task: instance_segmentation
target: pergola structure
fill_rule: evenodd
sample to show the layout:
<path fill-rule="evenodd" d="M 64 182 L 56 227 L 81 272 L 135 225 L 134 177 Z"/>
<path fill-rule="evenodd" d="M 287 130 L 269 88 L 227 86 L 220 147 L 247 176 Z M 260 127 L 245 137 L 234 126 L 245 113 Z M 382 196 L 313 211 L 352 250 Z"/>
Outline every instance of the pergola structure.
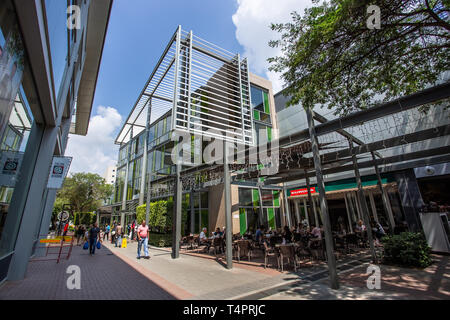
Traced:
<path fill-rule="evenodd" d="M 116 140 L 118 144 L 126 143 L 141 131 L 148 130 L 153 121 L 170 111 L 172 115 L 172 130 L 223 140 L 223 163 L 213 164 L 188 165 L 178 160 L 171 174 L 157 173 L 155 179 L 149 178 L 145 203 L 149 203 L 156 190 L 155 186 L 164 181 L 173 181 L 166 193 L 174 195 L 172 258 L 178 258 L 181 232 L 181 193 L 197 188 L 206 181 L 224 184 L 226 235 L 226 253 L 227 267 L 232 269 L 232 223 L 230 193 L 230 183 L 240 184 L 249 183 L 259 187 L 264 186 L 282 189 L 279 184 L 305 178 L 308 185 L 308 195 L 311 200 L 309 177 L 316 177 L 322 217 L 324 223 L 326 248 L 331 284 L 334 289 L 339 287 L 333 250 L 333 242 L 324 185 L 323 175 L 348 171 L 354 171 L 358 187 L 358 200 L 363 212 L 364 223 L 370 227 L 369 212 L 363 192 L 359 169 L 373 167 L 376 172 L 385 210 L 389 210 L 387 196 L 382 184 L 380 174 L 388 166 L 410 166 L 450 161 L 450 149 L 448 141 L 450 126 L 447 107 L 450 94 L 450 82 L 446 83 L 330 121 L 312 110 L 306 110 L 308 129 L 271 141 L 267 149 L 271 150 L 271 161 L 263 163 L 252 163 L 251 158 L 261 153 L 261 146 L 255 146 L 255 141 L 249 87 L 250 89 L 247 61 L 215 45 L 184 31 L 179 27 L 171 39 L 140 95 Z M 447 138 L 447 143 L 417 149 L 417 144 L 426 141 L 433 141 L 440 138 Z M 373 260 L 377 261 L 372 239 L 371 228 L 367 228 Z M 264 168 L 275 166 L 279 169 L 275 174 L 262 174 Z M 433 119 L 419 108 L 434 103 L 430 110 L 433 114 Z M 237 158 L 245 161 L 239 161 L 229 151 L 234 148 L 245 154 Z M 144 169 L 147 163 L 147 133 L 144 148 Z M 265 176 L 265 181 L 256 183 L 251 180 Z M 141 189 L 145 188 L 145 180 L 143 176 Z M 149 214 L 149 205 L 147 205 L 146 220 Z M 173 141 L 175 149 L 180 146 Z M 238 148 L 243 145 L 244 151 Z"/>

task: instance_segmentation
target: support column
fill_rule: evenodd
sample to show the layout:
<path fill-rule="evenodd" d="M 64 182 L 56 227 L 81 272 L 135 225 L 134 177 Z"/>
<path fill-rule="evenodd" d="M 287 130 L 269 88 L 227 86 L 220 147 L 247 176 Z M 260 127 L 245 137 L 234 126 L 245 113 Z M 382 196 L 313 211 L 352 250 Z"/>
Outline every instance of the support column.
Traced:
<path fill-rule="evenodd" d="M 312 197 L 311 192 L 310 182 L 308 174 L 308 173 L 305 169 L 305 174 L 306 184 L 307 188 L 309 205 L 310 211 L 313 210 L 313 214 L 315 221 L 316 226 L 318 226 L 318 220 L 317 216 L 316 205 Z M 310 213 L 309 211 L 308 215 Z M 309 218 L 308 219 L 309 221 Z"/>
<path fill-rule="evenodd" d="M 297 225 L 302 222 L 301 216 L 300 213 L 299 204 L 300 206 L 299 201 L 301 200 L 294 200 L 295 209 L 295 213 L 297 221 Z"/>
<path fill-rule="evenodd" d="M 352 195 L 353 200 L 355 201 L 355 205 L 357 213 L 357 219 L 360 220 L 362 219 L 361 208 L 359 199 L 356 192 L 353 192 Z"/>
<path fill-rule="evenodd" d="M 224 153 L 223 151 L 224 159 L 224 172 L 223 176 L 224 186 L 225 215 L 226 235 L 225 234 L 226 240 L 226 257 L 227 269 L 232 269 L 233 265 L 232 258 L 232 223 L 231 200 L 231 192 L 230 175 L 228 163 L 229 161 L 228 156 L 229 158 L 229 143 L 224 140 Z M 262 199 L 259 200 L 262 202 Z"/>
<path fill-rule="evenodd" d="M 290 210 L 287 195 L 287 190 L 283 184 L 283 195 L 284 201 L 285 213 L 288 226 L 290 229 L 292 226 L 291 218 L 290 214 Z"/>
<path fill-rule="evenodd" d="M 350 210 L 346 194 L 344 194 L 344 198 L 345 202 L 347 215 L 349 228 L 350 233 L 354 232 L 353 231 L 352 221 L 351 217 Z"/>
<path fill-rule="evenodd" d="M 148 226 L 149 220 L 150 211 L 151 203 L 151 183 L 153 175 L 152 172 L 150 172 L 149 173 L 147 185 L 147 191 L 146 206 L 146 210 L 145 219 Z M 151 169 L 149 170 L 151 171 Z"/>
<path fill-rule="evenodd" d="M 369 191 L 369 198 L 373 215 L 375 221 L 378 222 L 380 222 L 379 221 L 378 217 L 375 203 L 372 191 Z"/>
<path fill-rule="evenodd" d="M 191 189 L 190 196 L 190 216 L 191 222 L 190 229 L 190 233 L 194 234 L 195 232 L 195 218 L 194 201 L 194 193 Z"/>
<path fill-rule="evenodd" d="M 309 214 L 307 204 L 306 199 L 303 199 L 305 214 L 305 215 L 307 222 L 308 226 L 310 226 Z"/>
<path fill-rule="evenodd" d="M 316 205 L 316 201 L 313 197 L 312 199 L 313 207 L 314 214 L 315 226 L 317 226 L 318 228 L 319 224 L 318 214 L 317 210 L 318 212 Z"/>
<path fill-rule="evenodd" d="M 173 223 L 172 246 L 172 258 L 175 259 L 179 258 L 179 252 L 181 236 L 182 197 L 182 193 L 181 170 L 181 160 L 177 159 L 178 162 L 176 166 L 176 173 L 174 189 L 173 214 Z M 178 153 L 178 158 L 180 157 Z"/>
<path fill-rule="evenodd" d="M 390 233 L 393 234 L 393 231 L 395 227 L 395 221 L 393 216 L 392 209 L 390 205 L 390 201 L 385 189 L 382 184 L 381 176 L 380 173 L 378 165 L 377 165 L 374 152 L 371 152 L 375 170 L 376 171 L 377 181 L 378 186 L 380 190 L 384 209 L 387 214 L 389 223 Z"/>
<path fill-rule="evenodd" d="M 377 258 L 374 246 L 372 234 L 372 228 L 370 222 L 369 210 L 368 209 L 365 197 L 358 166 L 356 156 L 353 150 L 353 141 L 349 138 L 349 145 L 353 163 L 355 173 L 355 177 L 357 182 L 358 188 L 358 194 L 362 211 L 363 220 L 366 227 L 367 234 L 373 261 L 375 263 L 377 263 Z"/>
<path fill-rule="evenodd" d="M 18 231 L 15 243 L 14 253 L 9 267 L 8 280 L 14 281 L 24 279 L 26 272 L 30 255 L 31 255 L 34 243 L 34 238 L 37 227 L 41 221 L 41 216 L 42 212 L 37 213 L 35 208 L 41 208 L 42 199 L 45 191 L 51 165 L 58 131 L 59 127 L 50 127 L 44 128 L 42 125 L 41 130 L 43 130 L 42 140 L 39 141 L 37 158 L 34 166 L 29 170 L 33 170 L 31 182 L 28 189 L 25 193 L 26 198 L 24 204 L 22 218 Z M 26 165 L 26 159 L 22 165 L 22 171 Z M 21 214 L 18 210 L 15 214 Z M 18 183 L 21 183 L 20 177 Z M 38 126 L 36 123 L 33 127 Z M 9 226 L 5 225 L 5 229 Z M 24 159 L 28 158 L 25 155 Z M 10 209 L 13 205 L 12 203 Z"/>
<path fill-rule="evenodd" d="M 125 233 L 124 225 L 125 223 L 125 215 L 127 196 L 128 179 L 129 171 L 129 154 L 128 145 L 127 148 L 127 152 L 126 171 L 124 183 L 123 193 L 121 211 L 121 218 L 120 222 L 122 227 Z"/>
<path fill-rule="evenodd" d="M 319 195 L 321 210 L 322 211 L 324 228 L 327 259 L 331 288 L 335 289 L 339 289 L 339 282 L 336 268 L 336 264 L 334 252 L 334 242 L 332 236 L 331 224 L 329 218 L 328 207 L 325 195 L 325 187 L 322 174 L 322 168 L 320 158 L 318 141 L 316 135 L 312 110 L 308 108 L 309 109 L 305 109 L 307 116 L 310 137 L 312 146 L 312 150 L 317 181 L 317 186 Z"/>

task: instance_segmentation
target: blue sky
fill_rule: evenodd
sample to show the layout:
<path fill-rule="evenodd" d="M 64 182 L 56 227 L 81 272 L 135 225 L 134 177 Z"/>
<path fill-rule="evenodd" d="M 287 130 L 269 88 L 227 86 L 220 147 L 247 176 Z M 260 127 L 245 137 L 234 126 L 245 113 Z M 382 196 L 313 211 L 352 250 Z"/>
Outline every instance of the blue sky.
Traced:
<path fill-rule="evenodd" d="M 230 51 L 242 53 L 243 49 L 234 36 L 236 28 L 233 24 L 231 17 L 238 7 L 235 0 L 222 0 L 218 1 L 204 0 L 177 1 L 151 0 L 115 0 L 111 14 L 94 103 L 94 107 L 99 105 L 115 107 L 122 115 L 126 117 L 138 96 L 168 42 L 179 24 L 186 31 L 193 30 L 197 35 Z"/>
<path fill-rule="evenodd" d="M 278 75 L 268 71 L 267 58 L 278 55 L 279 51 L 268 46 L 269 41 L 279 36 L 268 28 L 271 22 L 288 22 L 292 11 L 303 12 L 304 8 L 311 4 L 311 0 L 114 0 L 102 58 L 87 136 L 70 135 L 66 155 L 73 156 L 70 172 L 92 172 L 103 175 L 108 166 L 115 165 L 117 160 L 118 146 L 114 144 L 115 138 L 168 42 L 179 24 L 186 31 L 192 30 L 194 34 L 227 50 L 248 58 L 250 71 L 271 80 L 276 93 L 283 87 Z"/>

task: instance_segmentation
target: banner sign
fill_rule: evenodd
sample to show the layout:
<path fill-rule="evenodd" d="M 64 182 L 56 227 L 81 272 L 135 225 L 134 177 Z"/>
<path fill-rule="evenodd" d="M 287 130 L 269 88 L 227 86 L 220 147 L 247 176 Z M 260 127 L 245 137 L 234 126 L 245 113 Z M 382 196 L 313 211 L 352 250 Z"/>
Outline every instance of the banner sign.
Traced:
<path fill-rule="evenodd" d="M 48 181 L 47 188 L 52 189 L 60 189 L 62 186 L 64 180 L 67 175 L 72 159 L 71 157 L 54 156 L 53 160 Z"/>
<path fill-rule="evenodd" d="M 307 188 L 302 188 L 300 189 L 290 190 L 290 196 L 297 196 L 304 195 L 308 194 L 308 192 Z M 314 187 L 310 188 L 311 195 L 312 194 L 316 193 L 316 189 L 317 188 Z"/>
<path fill-rule="evenodd" d="M 24 152 L 6 151 L 2 151 L 0 154 L 0 186 L 15 187 L 16 182 L 18 178 L 18 173 L 20 169 L 22 163 Z"/>

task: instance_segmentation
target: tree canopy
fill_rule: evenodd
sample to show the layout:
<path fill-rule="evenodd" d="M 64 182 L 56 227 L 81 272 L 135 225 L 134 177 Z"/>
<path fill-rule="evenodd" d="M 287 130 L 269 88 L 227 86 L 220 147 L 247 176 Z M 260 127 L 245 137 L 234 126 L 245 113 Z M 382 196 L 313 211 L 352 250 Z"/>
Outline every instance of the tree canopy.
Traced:
<path fill-rule="evenodd" d="M 89 173 L 74 173 L 71 177 L 67 177 L 64 182 L 63 187 L 58 191 L 55 206 L 63 204 L 72 204 L 75 213 L 92 212 L 102 205 L 102 201 L 107 199 L 113 194 L 113 186 L 105 183 L 105 180 L 97 174 Z"/>
<path fill-rule="evenodd" d="M 306 108 L 313 108 L 315 104 L 322 104 L 334 109 L 336 114 L 343 115 L 372 106 L 373 104 L 416 92 L 441 80 L 444 72 L 449 70 L 450 60 L 450 0 L 332 0 L 319 4 L 319 0 L 313 0 L 314 7 L 306 9 L 303 15 L 293 11 L 291 22 L 272 24 L 270 29 L 278 31 L 281 35 L 279 40 L 270 41 L 269 46 L 281 48 L 282 54 L 277 57 L 269 58 L 270 70 L 281 72 L 287 87 L 283 93 L 291 98 L 288 105 L 302 104 Z M 368 20 L 372 21 L 373 13 L 367 10 L 371 4 L 380 7 L 380 29 L 368 28 Z"/>

